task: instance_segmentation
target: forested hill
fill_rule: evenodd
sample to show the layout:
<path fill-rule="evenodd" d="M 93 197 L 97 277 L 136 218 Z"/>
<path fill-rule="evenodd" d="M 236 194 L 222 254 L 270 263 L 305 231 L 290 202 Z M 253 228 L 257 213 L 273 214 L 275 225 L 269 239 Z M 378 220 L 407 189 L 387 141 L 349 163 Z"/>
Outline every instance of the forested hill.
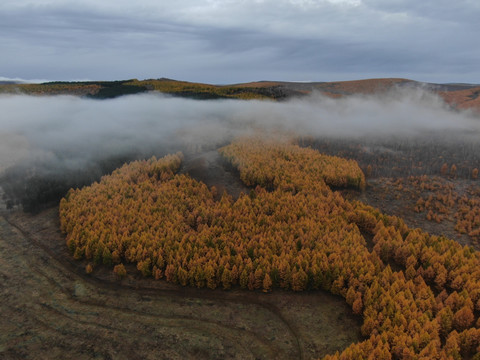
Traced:
<path fill-rule="evenodd" d="M 112 98 L 124 95 L 155 91 L 176 96 L 198 99 L 219 99 L 223 98 L 284 100 L 294 97 L 301 97 L 316 92 L 335 98 L 356 94 L 371 94 L 382 93 L 394 87 L 410 87 L 427 89 L 437 93 L 449 104 L 454 108 L 464 109 L 473 108 L 480 110 L 480 84 L 441 84 L 425 83 L 407 79 L 395 78 L 372 79 L 336 82 L 291 82 L 265 81 L 226 85 L 216 85 L 173 80 L 162 78 L 160 79 L 136 80 L 72 82 L 50 82 L 37 84 L 0 83 L 0 93 L 4 93 L 44 95 L 70 95 L 90 97 L 99 99 Z"/>

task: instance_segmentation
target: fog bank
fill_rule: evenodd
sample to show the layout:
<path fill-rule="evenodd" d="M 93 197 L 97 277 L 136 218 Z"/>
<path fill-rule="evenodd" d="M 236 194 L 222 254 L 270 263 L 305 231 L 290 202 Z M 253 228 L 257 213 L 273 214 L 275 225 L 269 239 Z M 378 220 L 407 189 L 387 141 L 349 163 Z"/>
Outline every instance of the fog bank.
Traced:
<path fill-rule="evenodd" d="M 480 128 L 480 119 L 471 113 L 452 111 L 435 95 L 420 89 L 397 89 L 378 96 L 353 96 L 336 99 L 323 97 L 319 94 L 284 102 L 225 100 L 203 101 L 169 97 L 155 93 L 127 96 L 109 100 L 95 100 L 66 96 L 55 96 L 49 97 L 16 95 L 0 96 L 0 170 L 4 170 L 4 187 L 6 174 L 10 180 L 17 176 L 34 176 L 49 177 L 55 181 L 63 181 L 74 176 L 76 180 L 66 186 L 79 186 L 98 177 L 124 161 L 136 158 L 143 158 L 179 150 L 191 152 L 214 148 L 226 142 L 236 135 L 264 132 L 292 132 L 301 136 L 326 137 L 345 137 L 384 136 L 408 137 L 440 132 L 446 134 L 460 134 L 461 138 L 478 136 Z"/>

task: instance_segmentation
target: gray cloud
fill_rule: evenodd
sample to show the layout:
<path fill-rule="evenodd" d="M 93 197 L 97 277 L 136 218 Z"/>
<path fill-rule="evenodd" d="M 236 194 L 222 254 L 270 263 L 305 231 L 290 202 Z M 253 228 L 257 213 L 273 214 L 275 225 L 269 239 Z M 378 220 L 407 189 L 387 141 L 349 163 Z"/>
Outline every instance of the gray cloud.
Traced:
<path fill-rule="evenodd" d="M 430 19 L 433 21 L 443 20 L 455 23 L 459 23 L 464 22 L 468 24 L 474 24 L 476 19 L 480 16 L 480 6 L 478 2 L 470 0 L 463 0 L 455 1 L 443 0 L 419 2 L 414 0 L 392 0 L 387 2 L 379 0 L 364 0 L 363 2 L 370 7 L 386 13 L 397 13 L 408 14 L 416 18 Z"/>
<path fill-rule="evenodd" d="M 67 79 L 104 79 L 168 77 L 216 83 L 238 82 L 263 79 L 298 80 L 340 80 L 382 76 L 407 77 L 425 81 L 446 82 L 478 82 L 480 75 L 477 64 L 480 59 L 480 51 L 471 37 L 480 31 L 478 21 L 480 9 L 476 1 L 380 1 L 376 0 L 350 1 L 272 1 L 177 1 L 173 7 L 170 2 L 144 0 L 139 2 L 111 1 L 96 2 L 89 0 L 77 2 L 39 0 L 34 3 L 20 0 L 3 2 L 0 6 L 0 44 L 2 51 L 0 66 L 4 77 Z"/>

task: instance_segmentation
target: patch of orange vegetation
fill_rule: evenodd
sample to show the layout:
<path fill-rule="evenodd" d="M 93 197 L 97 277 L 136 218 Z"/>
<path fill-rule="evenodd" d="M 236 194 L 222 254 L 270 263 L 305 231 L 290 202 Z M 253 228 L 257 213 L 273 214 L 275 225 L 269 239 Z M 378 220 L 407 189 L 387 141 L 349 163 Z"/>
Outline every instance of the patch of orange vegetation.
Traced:
<path fill-rule="evenodd" d="M 224 85 L 229 87 L 244 88 L 257 88 L 270 87 L 282 85 L 282 84 L 278 82 L 266 81 L 260 81 L 256 82 L 253 82 L 245 83 L 230 85 Z"/>
<path fill-rule="evenodd" d="M 370 79 L 350 81 L 334 82 L 325 83 L 320 85 L 319 88 L 326 91 L 328 93 L 336 94 L 340 93 L 345 94 L 373 94 L 377 92 L 387 90 L 397 84 L 411 81 L 411 80 L 400 78 L 382 78 L 380 79 Z"/>
<path fill-rule="evenodd" d="M 327 92 L 322 92 L 322 95 L 332 98 L 336 98 L 335 99 L 343 97 L 343 95 L 342 94 Z"/>
<path fill-rule="evenodd" d="M 471 108 L 480 111 L 480 86 L 473 88 L 464 90 L 443 92 L 439 92 L 439 95 L 443 98 L 445 102 L 454 107 L 458 109 L 466 109 Z"/>

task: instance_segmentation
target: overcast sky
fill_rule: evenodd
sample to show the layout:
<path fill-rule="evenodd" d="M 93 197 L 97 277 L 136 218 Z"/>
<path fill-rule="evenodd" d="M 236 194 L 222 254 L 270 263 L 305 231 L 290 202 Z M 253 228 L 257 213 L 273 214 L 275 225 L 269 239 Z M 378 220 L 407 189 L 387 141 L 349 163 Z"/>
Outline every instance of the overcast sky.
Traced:
<path fill-rule="evenodd" d="M 312 81 L 332 81 L 379 77 L 404 77 L 422 81 L 480 83 L 480 0 L 175 0 L 0 0 L 0 78 L 60 80 L 110 80 L 135 78 L 142 79 L 166 77 L 183 80 L 222 84 L 262 80 Z"/>

